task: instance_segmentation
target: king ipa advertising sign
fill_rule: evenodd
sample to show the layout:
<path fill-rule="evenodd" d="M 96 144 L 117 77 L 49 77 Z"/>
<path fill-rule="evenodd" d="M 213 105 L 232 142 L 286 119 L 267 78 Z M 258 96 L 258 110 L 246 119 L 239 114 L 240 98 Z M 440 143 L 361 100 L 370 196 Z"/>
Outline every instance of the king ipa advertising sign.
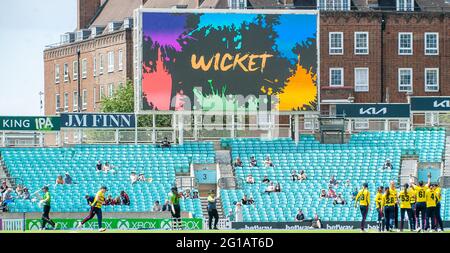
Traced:
<path fill-rule="evenodd" d="M 7 130 L 16 131 L 56 131 L 60 130 L 60 117 L 49 117 L 19 116 L 15 116 L 11 117 L 7 116 L 0 116 L 0 131 L 9 131 Z"/>
<path fill-rule="evenodd" d="M 142 43 L 142 69 L 141 104 L 142 110 L 192 110 L 213 111 L 236 110 L 254 110 L 301 111 L 316 110 L 318 100 L 317 77 L 318 66 L 317 55 L 317 14 L 313 11 L 252 11 L 225 13 L 217 10 L 211 11 L 206 10 L 159 12 L 155 10 L 144 10 L 141 14 Z"/>

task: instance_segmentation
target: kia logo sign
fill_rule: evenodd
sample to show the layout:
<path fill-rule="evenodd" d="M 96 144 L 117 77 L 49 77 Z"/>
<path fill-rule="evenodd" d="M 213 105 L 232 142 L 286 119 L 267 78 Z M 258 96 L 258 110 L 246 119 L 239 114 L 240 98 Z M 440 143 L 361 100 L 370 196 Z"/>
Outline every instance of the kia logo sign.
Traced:
<path fill-rule="evenodd" d="M 442 101 L 434 101 L 433 103 L 433 107 L 438 108 L 450 108 L 450 100 L 444 100 Z"/>
<path fill-rule="evenodd" d="M 417 111 L 422 112 L 427 111 L 442 112 L 446 112 L 450 111 L 450 97 L 411 97 L 411 111 Z"/>
<path fill-rule="evenodd" d="M 341 115 L 348 118 L 410 118 L 410 108 L 409 104 L 336 104 L 336 114 Z"/>
<path fill-rule="evenodd" d="M 371 108 L 363 109 L 365 108 L 360 108 L 360 114 L 363 115 L 385 115 L 387 112 L 387 108 L 385 107 L 377 110 L 377 108 L 373 107 L 369 107 Z"/>

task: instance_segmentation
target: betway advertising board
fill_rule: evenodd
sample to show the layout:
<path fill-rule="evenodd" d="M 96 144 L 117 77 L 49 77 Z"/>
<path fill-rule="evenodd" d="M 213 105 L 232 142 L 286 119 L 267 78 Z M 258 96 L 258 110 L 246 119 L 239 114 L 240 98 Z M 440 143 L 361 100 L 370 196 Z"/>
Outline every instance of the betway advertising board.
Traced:
<path fill-rule="evenodd" d="M 74 113 L 61 113 L 61 127 L 66 128 L 135 128 L 135 114 L 104 114 L 88 113 L 84 114 Z"/>
<path fill-rule="evenodd" d="M 172 229 L 172 219 L 146 219 L 144 218 L 128 219 L 107 218 L 102 220 L 103 227 L 107 229 L 130 230 L 155 229 Z M 79 223 L 83 219 L 53 219 L 57 226 L 57 229 L 65 230 L 68 229 L 75 229 Z M 203 229 L 202 219 L 194 218 L 186 218 L 182 219 L 182 229 L 191 230 L 199 230 Z M 39 230 L 41 226 L 41 219 L 26 219 L 26 230 Z M 98 224 L 96 219 L 93 219 L 84 224 L 84 229 L 98 229 Z"/>

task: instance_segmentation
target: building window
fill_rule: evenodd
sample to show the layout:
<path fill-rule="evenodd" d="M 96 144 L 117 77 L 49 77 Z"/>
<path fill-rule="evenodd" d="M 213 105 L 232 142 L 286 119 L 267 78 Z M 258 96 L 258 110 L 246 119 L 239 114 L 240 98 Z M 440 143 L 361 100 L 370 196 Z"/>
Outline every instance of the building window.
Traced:
<path fill-rule="evenodd" d="M 412 68 L 399 68 L 398 71 L 398 81 L 399 91 L 402 92 L 412 92 L 412 87 L 413 82 L 412 78 L 413 72 Z"/>
<path fill-rule="evenodd" d="M 399 120 L 399 130 L 407 130 L 409 122 L 409 120 L 405 119 L 407 120 Z"/>
<path fill-rule="evenodd" d="M 67 92 L 65 93 L 64 94 L 64 112 L 68 112 L 69 108 L 69 96 Z"/>
<path fill-rule="evenodd" d="M 354 124 L 355 129 L 358 130 L 364 130 L 369 129 L 369 120 L 367 119 L 355 119 Z"/>
<path fill-rule="evenodd" d="M 101 75 L 103 74 L 104 66 L 104 59 L 103 54 L 100 54 L 100 61 L 99 74 Z"/>
<path fill-rule="evenodd" d="M 83 79 L 87 78 L 87 59 L 83 59 L 82 62 L 82 69 L 81 67 L 82 71 L 82 77 Z"/>
<path fill-rule="evenodd" d="M 329 54 L 332 55 L 342 55 L 343 53 L 343 33 L 341 32 L 330 32 L 329 35 Z"/>
<path fill-rule="evenodd" d="M 401 55 L 412 55 L 413 53 L 413 33 L 399 33 L 398 36 L 398 43 L 399 49 L 398 54 Z"/>
<path fill-rule="evenodd" d="M 109 84 L 109 97 L 112 97 L 114 94 L 114 85 L 113 84 Z"/>
<path fill-rule="evenodd" d="M 119 71 L 123 70 L 123 51 L 121 50 L 119 50 L 118 55 L 118 69 Z"/>
<path fill-rule="evenodd" d="M 350 0 L 318 0 L 317 3 L 317 8 L 320 10 L 333 11 L 331 10 L 338 11 L 346 11 L 350 10 L 350 5 L 351 7 Z"/>
<path fill-rule="evenodd" d="M 437 33 L 425 33 L 425 55 L 438 55 L 439 53 L 439 34 Z"/>
<path fill-rule="evenodd" d="M 97 101 L 96 96 L 97 92 L 96 94 L 96 89 L 94 86 L 93 91 L 93 106 L 95 111 L 96 107 L 96 103 Z"/>
<path fill-rule="evenodd" d="M 414 11 L 414 0 L 396 0 L 396 6 L 397 11 Z"/>
<path fill-rule="evenodd" d="M 69 80 L 69 68 L 67 63 L 65 63 L 64 66 L 64 82 L 68 82 Z"/>
<path fill-rule="evenodd" d="M 439 69 L 437 68 L 425 68 L 425 91 L 428 92 L 438 92 L 439 90 Z"/>
<path fill-rule="evenodd" d="M 344 86 L 344 77 L 343 68 L 330 68 L 329 75 L 330 73 L 330 86 L 333 87 L 340 87 Z"/>
<path fill-rule="evenodd" d="M 229 1 L 228 3 L 230 7 L 230 9 L 246 9 L 247 7 L 247 0 L 227 0 Z"/>
<path fill-rule="evenodd" d="M 87 90 L 85 89 L 83 89 L 82 94 L 82 110 L 86 110 L 87 108 Z"/>
<path fill-rule="evenodd" d="M 112 51 L 108 52 L 108 73 L 114 72 L 114 53 L 115 52 Z"/>
<path fill-rule="evenodd" d="M 77 80 L 78 78 L 78 63 L 79 62 L 75 61 L 73 63 L 73 80 Z"/>
<path fill-rule="evenodd" d="M 358 92 L 368 92 L 369 90 L 369 69 L 367 68 L 355 68 L 355 91 Z"/>
<path fill-rule="evenodd" d="M 55 106 L 56 112 L 60 112 L 61 107 L 60 100 L 60 96 L 61 95 L 57 94 L 55 96 Z"/>
<path fill-rule="evenodd" d="M 55 66 L 55 83 L 60 83 L 60 66 L 61 65 L 57 64 Z"/>
<path fill-rule="evenodd" d="M 367 32 L 355 32 L 355 54 L 368 54 L 369 52 L 369 42 L 368 37 L 369 39 L 369 33 Z"/>
<path fill-rule="evenodd" d="M 96 77 L 97 73 L 97 61 L 95 56 L 93 59 L 93 76 Z"/>
<path fill-rule="evenodd" d="M 102 100 L 105 96 L 105 86 L 103 85 L 101 86 L 100 87 L 100 100 Z"/>
<path fill-rule="evenodd" d="M 78 93 L 79 92 L 75 91 L 73 93 L 73 111 L 78 111 Z"/>

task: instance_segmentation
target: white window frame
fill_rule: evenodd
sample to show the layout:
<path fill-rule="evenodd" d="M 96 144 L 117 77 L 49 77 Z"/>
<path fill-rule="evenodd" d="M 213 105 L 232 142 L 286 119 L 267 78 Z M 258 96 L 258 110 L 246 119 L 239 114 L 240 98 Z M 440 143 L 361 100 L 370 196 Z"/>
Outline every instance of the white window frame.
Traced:
<path fill-rule="evenodd" d="M 344 39 L 343 32 L 329 32 L 329 55 L 343 55 L 344 53 Z M 333 47 L 332 44 L 332 36 L 334 35 L 340 35 L 340 47 Z"/>
<path fill-rule="evenodd" d="M 354 129 L 357 130 L 365 130 L 369 129 L 369 119 L 354 119 Z"/>
<path fill-rule="evenodd" d="M 369 92 L 369 88 L 370 78 L 369 68 L 365 67 L 357 67 L 359 68 L 354 68 L 354 82 L 355 88 L 354 86 L 355 92 Z M 358 84 L 357 75 L 358 77 L 357 72 L 362 70 L 366 71 L 367 75 L 366 80 L 367 80 L 366 84 Z M 358 88 L 358 87 L 362 87 L 363 88 Z M 365 87 L 367 88 L 364 88 Z"/>
<path fill-rule="evenodd" d="M 398 126 L 399 130 L 407 130 L 409 122 L 409 120 L 407 119 L 400 119 L 398 124 L 399 124 Z"/>
<path fill-rule="evenodd" d="M 424 51 L 425 55 L 439 55 L 439 33 L 437 32 L 427 32 L 425 33 L 424 34 Z M 430 35 L 435 35 L 436 37 L 436 48 L 428 48 L 427 37 Z"/>
<path fill-rule="evenodd" d="M 111 83 L 109 84 L 108 85 L 108 97 L 112 97 L 114 94 L 114 85 L 115 84 Z"/>
<path fill-rule="evenodd" d="M 82 92 L 82 110 L 86 110 L 87 108 L 87 89 L 83 89 Z"/>
<path fill-rule="evenodd" d="M 369 53 L 369 33 L 367 32 L 355 32 L 354 35 L 354 54 L 357 55 L 368 55 Z M 366 37 L 366 47 L 358 47 L 357 45 L 357 41 L 358 35 L 365 35 Z"/>
<path fill-rule="evenodd" d="M 78 61 L 73 61 L 73 80 L 77 80 L 78 78 Z"/>
<path fill-rule="evenodd" d="M 424 78 L 425 92 L 439 92 L 440 88 L 439 79 L 439 68 L 425 68 L 424 73 Z M 438 87 L 436 88 L 438 89 L 429 89 L 428 79 L 427 72 L 429 72 L 430 71 L 435 71 L 436 73 L 436 84 L 432 86 Z"/>
<path fill-rule="evenodd" d="M 349 11 L 351 8 L 351 0 L 317 0 L 317 7 L 319 10 L 334 11 Z M 346 8 L 344 8 L 344 3 L 346 3 Z"/>
<path fill-rule="evenodd" d="M 58 84 L 60 83 L 60 66 L 61 65 L 57 64 L 55 66 L 55 83 Z"/>
<path fill-rule="evenodd" d="M 398 55 L 413 55 L 413 33 L 411 32 L 399 32 L 398 35 Z M 402 35 L 409 35 L 410 37 L 410 47 L 408 48 L 402 48 L 401 45 L 401 39 Z M 407 51 L 405 50 L 409 50 Z M 409 51 L 410 50 L 410 53 Z"/>
<path fill-rule="evenodd" d="M 101 102 L 102 100 L 106 95 L 105 92 L 106 88 L 105 85 L 101 85 L 100 88 L 100 95 L 99 93 L 100 97 L 99 96 L 100 100 Z"/>
<path fill-rule="evenodd" d="M 118 70 L 121 71 L 123 70 L 123 51 L 122 49 L 118 51 Z"/>
<path fill-rule="evenodd" d="M 344 87 L 344 68 L 330 68 L 329 71 L 329 86 L 332 87 Z M 333 84 L 332 79 L 333 79 L 332 74 L 333 70 L 334 71 L 337 70 L 341 71 L 341 83 L 342 84 L 338 85 Z"/>
<path fill-rule="evenodd" d="M 247 0 L 228 0 L 228 3 L 229 9 L 246 9 L 247 7 Z"/>
<path fill-rule="evenodd" d="M 87 59 L 85 58 L 86 59 L 82 59 L 82 69 L 81 67 L 82 73 L 82 78 L 85 79 L 87 78 Z"/>
<path fill-rule="evenodd" d="M 414 0 L 396 0 L 396 10 L 399 11 L 414 11 Z M 404 1 L 403 8 L 400 7 L 400 3 Z"/>
<path fill-rule="evenodd" d="M 64 76 L 64 82 L 68 82 L 69 80 L 69 68 L 68 63 L 64 63 L 63 69 L 64 73 L 63 72 Z"/>
<path fill-rule="evenodd" d="M 63 95 L 63 102 L 64 108 L 64 112 L 68 112 L 69 108 L 69 95 L 66 91 Z"/>
<path fill-rule="evenodd" d="M 93 105 L 94 111 L 96 109 L 96 105 L 97 101 L 96 96 L 96 89 L 94 86 L 93 91 Z"/>
<path fill-rule="evenodd" d="M 411 68 L 398 68 L 398 91 L 401 92 L 412 92 L 413 90 L 413 69 Z M 409 71 L 410 73 L 410 84 L 406 86 L 411 88 L 407 90 L 402 90 L 401 87 L 407 85 L 401 84 L 401 72 L 403 71 Z"/>
<path fill-rule="evenodd" d="M 115 64 L 114 62 L 115 58 L 114 60 L 115 54 L 114 56 L 114 51 L 109 51 L 108 54 L 108 73 L 110 73 L 114 72 Z"/>
<path fill-rule="evenodd" d="M 103 75 L 104 71 L 104 55 L 102 54 L 100 54 L 100 59 L 99 74 L 102 75 Z"/>
<path fill-rule="evenodd" d="M 97 75 L 97 58 L 95 57 L 93 57 L 93 76 L 96 77 Z"/>
<path fill-rule="evenodd" d="M 73 111 L 78 111 L 78 93 L 79 92 L 75 91 L 73 93 Z"/>
<path fill-rule="evenodd" d="M 60 94 L 55 94 L 55 108 L 56 112 L 60 112 L 61 107 Z"/>

